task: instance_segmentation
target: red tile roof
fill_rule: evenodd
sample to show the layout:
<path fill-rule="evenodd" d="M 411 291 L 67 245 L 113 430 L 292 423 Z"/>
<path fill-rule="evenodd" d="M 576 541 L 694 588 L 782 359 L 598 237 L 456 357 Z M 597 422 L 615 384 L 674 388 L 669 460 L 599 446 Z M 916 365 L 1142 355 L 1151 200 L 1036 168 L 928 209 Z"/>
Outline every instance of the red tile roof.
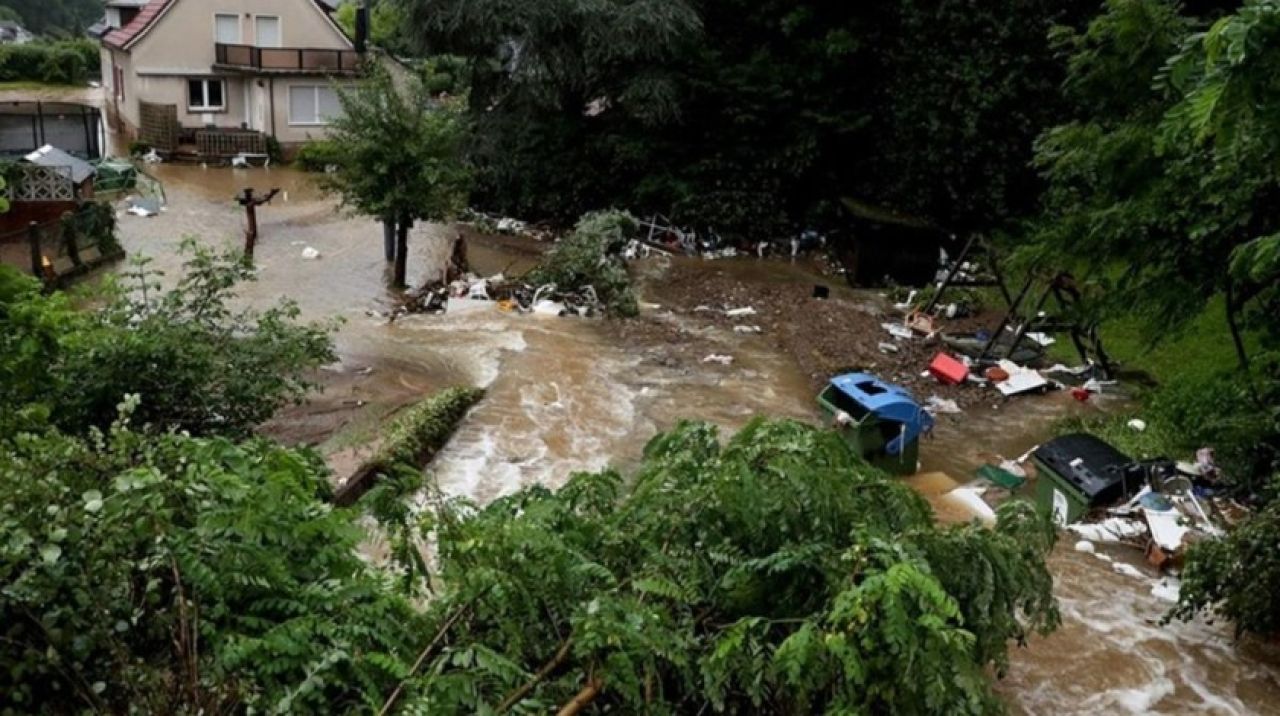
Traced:
<path fill-rule="evenodd" d="M 154 23 L 168 6 L 176 0 L 150 0 L 127 25 L 113 30 L 103 37 L 104 44 L 117 49 L 125 49 Z"/>

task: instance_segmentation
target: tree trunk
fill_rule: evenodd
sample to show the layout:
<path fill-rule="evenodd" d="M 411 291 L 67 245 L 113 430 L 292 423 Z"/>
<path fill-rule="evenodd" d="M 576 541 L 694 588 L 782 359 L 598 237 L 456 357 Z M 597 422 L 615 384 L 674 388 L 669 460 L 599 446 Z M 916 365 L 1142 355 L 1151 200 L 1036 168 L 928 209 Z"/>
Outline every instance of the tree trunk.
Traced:
<path fill-rule="evenodd" d="M 1241 332 L 1237 320 L 1237 312 L 1238 308 L 1234 282 L 1228 275 L 1225 285 L 1225 309 L 1226 319 L 1232 338 L 1240 370 L 1244 373 L 1250 394 L 1255 403 L 1261 403 L 1257 389 L 1254 383 L 1247 351 L 1244 345 Z"/>
<path fill-rule="evenodd" d="M 398 288 L 404 288 L 408 285 L 406 279 L 407 271 L 407 250 L 408 232 L 412 222 L 406 217 L 402 217 L 397 225 L 394 285 Z"/>
<path fill-rule="evenodd" d="M 557 716 L 574 716 L 579 713 L 589 705 L 596 697 L 599 693 L 602 685 L 601 681 L 597 678 L 592 677 L 572 699 L 557 711 Z"/>
<path fill-rule="evenodd" d="M 396 223 L 393 217 L 383 218 L 384 248 L 385 261 L 389 262 L 395 261 L 396 256 Z"/>

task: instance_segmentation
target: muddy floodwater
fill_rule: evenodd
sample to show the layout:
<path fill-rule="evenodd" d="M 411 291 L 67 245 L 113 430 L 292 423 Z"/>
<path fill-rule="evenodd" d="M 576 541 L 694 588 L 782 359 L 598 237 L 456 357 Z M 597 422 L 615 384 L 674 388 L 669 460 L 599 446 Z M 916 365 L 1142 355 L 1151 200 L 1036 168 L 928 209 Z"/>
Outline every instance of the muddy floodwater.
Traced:
<path fill-rule="evenodd" d="M 176 247 L 185 235 L 215 246 L 240 246 L 244 219 L 232 196 L 245 186 L 282 189 L 280 197 L 259 213 L 258 280 L 242 292 L 244 302 L 260 306 L 282 298 L 295 300 L 307 320 L 342 320 L 334 336 L 341 361 L 319 377 L 326 387 L 315 399 L 273 421 L 266 430 L 282 440 L 318 445 L 338 474 L 354 467 L 377 439 L 378 422 L 399 407 L 452 384 L 483 385 L 489 392 L 430 468 L 443 491 L 484 502 L 534 483 L 558 487 L 575 471 L 634 465 L 648 439 L 683 418 L 708 420 L 731 432 L 759 413 L 816 421 L 812 381 L 765 335 L 741 335 L 667 312 L 655 282 L 641 282 L 648 331 L 600 321 L 506 314 L 483 302 L 439 316 L 408 316 L 389 324 L 384 316 L 393 306 L 377 223 L 341 214 L 312 185 L 308 176 L 286 169 L 231 169 L 160 165 L 149 169 L 164 182 L 170 205 L 156 218 L 121 216 L 121 234 L 128 253 L 154 257 L 153 266 L 174 275 L 181 266 Z M 1122 550 L 1100 553 L 1143 570 L 1144 578 L 1117 573 L 1111 561 L 1077 551 L 1065 535 L 1051 560 L 1064 622 L 1059 632 L 1013 651 L 1011 669 L 998 688 L 1014 712 L 1031 714 L 1192 713 L 1221 714 L 1280 714 L 1280 653 L 1276 646 L 1233 641 L 1229 624 L 1159 624 L 1167 605 L 1152 594 L 1156 574 Z M 1054 421 L 1073 412 L 1107 409 L 1108 397 L 1081 405 L 1062 393 L 973 406 L 960 416 L 945 416 L 920 450 L 923 470 L 946 474 L 913 484 L 944 511 L 939 495 L 967 479 L 989 453 L 1017 457 L 1047 437 Z M 538 249 L 507 240 L 476 238 L 468 245 L 472 265 L 480 274 L 523 270 L 535 262 Z M 458 228 L 428 225 L 414 230 L 409 266 L 411 283 L 434 277 Z M 737 259 L 714 262 L 715 269 L 776 281 L 826 282 L 804 266 Z M 637 268 L 642 276 L 662 276 L 662 261 L 650 261 Z M 729 365 L 699 360 L 706 352 L 733 356 Z M 302 257 L 306 247 L 320 252 L 317 260 Z"/>

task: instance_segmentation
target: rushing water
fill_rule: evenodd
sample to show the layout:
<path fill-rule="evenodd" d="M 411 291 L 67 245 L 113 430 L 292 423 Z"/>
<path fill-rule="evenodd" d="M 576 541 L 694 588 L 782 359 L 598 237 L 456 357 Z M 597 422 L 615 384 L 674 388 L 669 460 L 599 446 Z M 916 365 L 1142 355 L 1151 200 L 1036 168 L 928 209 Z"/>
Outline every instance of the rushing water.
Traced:
<path fill-rule="evenodd" d="M 179 264 L 175 249 L 182 235 L 196 235 L 214 245 L 239 245 L 244 216 L 231 197 L 244 186 L 280 187 L 287 193 L 260 211 L 259 280 L 244 291 L 244 300 L 257 305 L 284 297 L 297 301 L 306 319 L 343 318 L 335 339 L 349 383 L 334 404 L 391 405 L 452 384 L 484 385 L 489 393 L 430 468 L 444 491 L 483 502 L 533 483 L 557 486 L 574 471 L 633 464 L 648 439 L 680 418 L 707 419 L 731 431 L 759 413 L 815 420 L 812 388 L 794 365 L 766 340 L 695 328 L 697 339 L 734 356 L 732 365 L 671 363 L 662 345 L 637 338 L 622 340 L 595 321 L 505 314 L 484 303 L 440 316 L 410 316 L 390 324 L 379 316 L 390 306 L 379 226 L 368 220 L 338 215 L 301 174 L 282 169 L 237 170 L 160 166 L 152 170 L 167 183 L 169 209 L 158 218 L 121 217 L 125 248 L 155 257 L 155 266 L 173 273 Z M 1014 652 L 1012 667 L 999 689 L 1014 710 L 1032 714 L 1059 713 L 1280 713 L 1280 658 L 1275 647 L 1233 642 L 1228 625 L 1157 623 L 1168 605 L 1151 594 L 1154 579 L 1123 575 L 1098 556 L 1076 552 L 1066 538 L 1050 560 L 1063 613 L 1063 628 Z M 946 473 L 913 482 L 942 512 L 955 511 L 941 496 L 993 453 L 1015 458 L 1045 438 L 1053 421 L 1072 411 L 1097 410 L 1096 401 L 1081 405 L 1060 394 L 976 407 L 962 416 L 945 416 L 921 450 L 924 470 Z M 453 231 L 434 225 L 417 230 L 411 244 L 410 278 L 428 274 L 445 257 Z M 528 265 L 529 257 L 481 242 L 470 246 L 471 262 L 483 273 Z M 716 263 L 716 269 L 771 274 L 781 281 L 796 273 L 749 261 Z M 317 426 L 317 436 L 338 427 L 353 431 L 359 419 Z M 1147 568 L 1117 550 L 1109 558 Z M 308 245 L 322 253 L 317 261 L 300 256 Z M 376 440 L 375 427 L 362 436 Z M 661 316 L 661 307 L 644 309 Z"/>

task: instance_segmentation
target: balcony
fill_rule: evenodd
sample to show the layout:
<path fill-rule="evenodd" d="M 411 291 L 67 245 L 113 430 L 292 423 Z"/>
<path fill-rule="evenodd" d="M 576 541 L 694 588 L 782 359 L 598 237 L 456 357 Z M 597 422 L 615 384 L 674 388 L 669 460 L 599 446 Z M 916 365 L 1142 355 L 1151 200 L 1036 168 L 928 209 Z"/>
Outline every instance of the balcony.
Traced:
<path fill-rule="evenodd" d="M 215 43 L 215 69 L 261 74 L 308 75 L 353 75 L 358 73 L 361 59 L 360 54 L 354 50 L 336 49 L 268 48 L 237 44 Z"/>

